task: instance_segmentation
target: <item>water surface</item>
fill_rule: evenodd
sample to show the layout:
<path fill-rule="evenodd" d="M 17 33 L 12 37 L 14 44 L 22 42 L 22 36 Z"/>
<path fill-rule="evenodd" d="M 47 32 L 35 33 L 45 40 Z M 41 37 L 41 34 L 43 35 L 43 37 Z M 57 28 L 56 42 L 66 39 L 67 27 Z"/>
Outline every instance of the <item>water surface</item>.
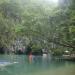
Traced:
<path fill-rule="evenodd" d="M 7 63 L 11 62 L 9 63 L 17 62 L 19 63 L 15 63 L 10 65 L 2 66 L 0 66 L 0 75 L 75 75 L 75 62 L 66 61 L 58 60 L 53 60 L 50 58 L 45 57 L 41 56 L 34 56 L 30 57 L 32 56 L 18 55 L 1 55 L 0 58 L 0 62 L 9 62 Z"/>

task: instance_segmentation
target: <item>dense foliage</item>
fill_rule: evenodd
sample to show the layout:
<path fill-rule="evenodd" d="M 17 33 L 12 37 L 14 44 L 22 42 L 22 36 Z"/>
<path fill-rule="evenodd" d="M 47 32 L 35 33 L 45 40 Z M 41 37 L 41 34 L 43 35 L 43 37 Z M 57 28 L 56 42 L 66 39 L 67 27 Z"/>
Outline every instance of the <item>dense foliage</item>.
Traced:
<path fill-rule="evenodd" d="M 17 40 L 21 41 L 21 43 L 23 46 L 27 46 L 31 44 L 31 49 L 34 51 L 43 49 L 47 49 L 49 51 L 55 52 L 56 54 L 60 54 L 64 52 L 64 50 L 68 50 L 72 51 L 75 50 L 75 1 L 73 0 L 59 0 L 58 4 L 55 4 L 50 0 L 50 2 L 49 2 L 45 0 L 0 0 L 0 46 L 1 50 L 3 48 L 11 50 L 10 48 L 14 45 Z"/>

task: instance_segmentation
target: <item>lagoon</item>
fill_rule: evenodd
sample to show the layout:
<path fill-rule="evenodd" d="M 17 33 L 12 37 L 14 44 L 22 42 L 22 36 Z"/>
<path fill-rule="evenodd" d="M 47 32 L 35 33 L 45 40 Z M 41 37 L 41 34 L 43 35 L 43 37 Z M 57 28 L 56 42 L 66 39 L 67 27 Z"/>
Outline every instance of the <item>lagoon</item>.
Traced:
<path fill-rule="evenodd" d="M 32 56 L 20 55 L 0 55 L 0 60 L 1 64 L 5 62 L 7 63 L 8 61 L 8 65 L 4 66 L 0 66 L 0 75 L 75 75 L 75 62 L 70 61 L 56 60 L 52 60 L 51 57 L 36 56 Z M 9 63 L 13 63 L 14 63 L 14 64 L 10 64 L 9 66 Z M 18 62 L 16 63 L 13 62 Z"/>

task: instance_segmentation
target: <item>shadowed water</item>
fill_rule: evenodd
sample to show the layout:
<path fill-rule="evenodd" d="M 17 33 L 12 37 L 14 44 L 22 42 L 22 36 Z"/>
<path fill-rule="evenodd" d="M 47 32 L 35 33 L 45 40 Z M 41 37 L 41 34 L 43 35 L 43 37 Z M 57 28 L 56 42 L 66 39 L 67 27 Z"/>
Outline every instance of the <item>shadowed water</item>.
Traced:
<path fill-rule="evenodd" d="M 8 65 L 6 66 L 0 66 L 0 75 L 75 75 L 75 62 L 71 62 L 59 60 L 53 60 L 49 57 L 37 56 L 32 56 L 18 55 L 1 55 L 0 57 L 0 61 L 2 65 L 5 61 Z M 10 63 L 17 62 L 19 63 L 10 64 L 9 66 L 9 61 Z"/>

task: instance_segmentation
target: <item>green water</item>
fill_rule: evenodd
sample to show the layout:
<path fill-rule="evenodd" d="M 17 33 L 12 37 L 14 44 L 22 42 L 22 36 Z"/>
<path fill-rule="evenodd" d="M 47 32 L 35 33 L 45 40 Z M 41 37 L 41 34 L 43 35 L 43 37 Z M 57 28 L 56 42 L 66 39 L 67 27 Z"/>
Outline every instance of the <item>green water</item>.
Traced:
<path fill-rule="evenodd" d="M 44 57 L 40 56 L 35 56 L 31 57 L 22 55 L 0 55 L 0 61 L 1 61 L 5 62 L 3 61 L 11 62 L 19 62 L 11 65 L 0 67 L 0 75 L 75 75 L 75 62 L 62 61 L 56 60 L 52 60 L 49 58 Z"/>

